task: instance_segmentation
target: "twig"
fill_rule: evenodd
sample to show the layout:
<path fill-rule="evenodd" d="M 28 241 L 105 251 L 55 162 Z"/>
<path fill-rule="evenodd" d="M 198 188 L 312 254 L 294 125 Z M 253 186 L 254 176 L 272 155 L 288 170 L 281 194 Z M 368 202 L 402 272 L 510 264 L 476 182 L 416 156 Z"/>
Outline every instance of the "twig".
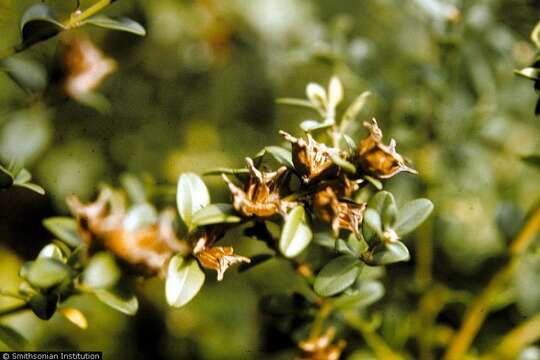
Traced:
<path fill-rule="evenodd" d="M 538 314 L 527 320 L 512 330 L 502 338 L 500 343 L 493 352 L 481 358 L 483 360 L 512 359 L 516 357 L 519 351 L 526 346 L 535 342 L 540 338 L 540 314 Z"/>
<path fill-rule="evenodd" d="M 403 357 L 393 351 L 387 343 L 375 332 L 371 329 L 359 315 L 351 312 L 344 314 L 344 318 L 348 323 L 350 325 L 361 333 L 365 340 L 367 344 L 373 351 L 378 359 L 393 360 L 403 360 Z"/>
<path fill-rule="evenodd" d="M 17 313 L 28 309 L 28 305 L 26 303 L 12 307 L 4 309 L 0 309 L 0 317 L 3 317 L 15 314 Z"/>
<path fill-rule="evenodd" d="M 69 29 L 75 27 L 77 27 L 80 22 L 92 16 L 111 4 L 117 0 L 100 0 L 83 11 L 77 10 L 71 14 L 70 18 L 65 22 L 64 21 L 64 26 Z"/>
<path fill-rule="evenodd" d="M 510 247 L 511 258 L 507 265 L 494 275 L 494 276 L 483 290 L 475 299 L 466 312 L 464 320 L 460 329 L 452 339 L 449 347 L 442 360 L 455 360 L 463 358 L 481 327 L 489 311 L 492 301 L 494 297 L 505 283 L 512 275 L 519 264 L 522 254 L 526 250 L 536 234 L 540 229 L 540 208 L 534 212 L 513 242 Z"/>

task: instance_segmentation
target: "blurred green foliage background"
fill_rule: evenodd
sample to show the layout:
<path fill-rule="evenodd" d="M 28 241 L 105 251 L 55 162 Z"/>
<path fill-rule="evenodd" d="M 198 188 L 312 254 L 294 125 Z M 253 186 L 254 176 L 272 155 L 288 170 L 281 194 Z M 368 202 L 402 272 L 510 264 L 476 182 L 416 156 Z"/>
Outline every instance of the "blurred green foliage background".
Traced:
<path fill-rule="evenodd" d="M 85 28 L 91 39 L 118 63 L 118 70 L 104 82 L 99 91 L 108 99 L 110 108 L 104 113 L 65 98 L 52 104 L 25 93 L 5 73 L 0 73 L 0 158 L 6 162 L 15 156 L 33 173 L 35 182 L 47 189 L 45 198 L 22 188 L 0 193 L 0 282 L 3 288 L 16 288 L 17 269 L 23 259 L 32 257 L 50 237 L 40 225 L 43 217 L 66 212 L 65 196 L 74 193 L 89 201 L 102 181 L 117 184 L 120 173 L 151 174 L 161 184 L 174 184 L 181 171 L 200 172 L 219 166 L 242 167 L 244 157 L 255 153 L 266 145 L 282 143 L 277 129 L 298 133 L 298 123 L 313 116 L 309 111 L 275 105 L 277 97 L 304 97 L 304 87 L 310 80 L 325 84 L 334 73 L 344 82 L 349 100 L 366 89 L 374 93 L 360 119 L 377 118 L 387 137 L 397 138 L 399 152 L 409 156 L 420 175 L 398 177 L 388 182 L 399 204 L 419 195 L 432 199 L 437 214 L 409 239 L 413 261 L 387 268 L 385 297 L 368 311 L 382 316 L 380 332 L 387 343 L 417 359 L 419 338 L 432 330 L 442 347 L 448 329 L 458 327 L 464 307 L 507 255 L 506 245 L 515 236 L 527 212 L 540 200 L 540 171 L 520 162 L 520 156 L 540 152 L 540 120 L 534 117 L 535 94 L 529 81 L 513 76 L 513 70 L 528 65 L 536 52 L 527 36 L 539 17 L 540 2 L 531 0 L 412 0 L 325 1 L 321 0 L 146 0 L 121 0 L 105 12 L 128 15 L 146 26 L 147 37 Z M 258 300 L 265 294 L 303 289 L 287 265 L 275 260 L 242 274 L 229 274 L 219 285 L 212 280 L 192 303 L 178 311 L 166 307 L 161 281 L 141 282 L 142 307 L 134 319 L 118 314 L 89 297 L 72 301 L 88 315 L 89 329 L 80 331 L 57 314 L 48 324 L 28 314 L 7 320 L 29 338 L 34 349 L 103 350 L 107 358 L 204 359 L 241 359 L 292 358 L 295 349 L 289 334 L 258 309 Z M 480 350 L 489 349 L 507 330 L 540 311 L 540 250 L 538 238 L 508 288 L 494 300 L 497 306 L 476 342 Z M 19 43 L 18 21 L 25 8 L 37 1 L 0 0 L 0 49 Z M 416 314 L 421 295 L 434 287 L 451 294 L 432 329 L 421 329 Z M 56 60 L 57 39 L 52 39 L 16 56 L 51 68 Z M 207 179 L 216 200 L 230 196 L 219 177 Z M 236 234 L 243 254 L 253 254 L 264 248 Z M 75 8 L 75 1 L 46 1 L 65 16 Z M 368 359 L 369 353 L 358 336 L 356 353 L 346 352 L 344 358 Z M 174 204 L 174 191 L 162 203 Z M 356 137 L 363 136 L 359 121 Z"/>

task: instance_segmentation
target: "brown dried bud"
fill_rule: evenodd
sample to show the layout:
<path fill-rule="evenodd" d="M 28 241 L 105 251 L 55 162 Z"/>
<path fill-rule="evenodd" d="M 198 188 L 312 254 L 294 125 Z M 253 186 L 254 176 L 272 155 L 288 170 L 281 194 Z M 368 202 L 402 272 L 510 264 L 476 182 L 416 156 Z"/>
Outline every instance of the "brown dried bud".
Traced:
<path fill-rule="evenodd" d="M 249 263 L 252 261 L 247 257 L 241 256 L 234 253 L 233 247 L 226 247 L 212 246 L 223 234 L 223 228 L 219 227 L 213 227 L 198 231 L 193 236 L 192 234 L 194 243 L 193 253 L 203 267 L 217 271 L 217 280 L 222 281 L 225 271 L 231 266 L 242 262 Z"/>
<path fill-rule="evenodd" d="M 362 222 L 364 212 L 366 207 L 366 203 L 361 203 L 359 204 L 351 201 L 340 199 L 338 197 L 335 190 L 330 186 L 326 186 L 315 194 L 313 200 L 314 213 L 322 220 L 332 224 L 332 228 L 335 234 L 338 234 L 340 229 L 348 230 L 355 233 L 359 233 L 359 228 Z"/>
<path fill-rule="evenodd" d="M 64 49 L 62 57 L 63 64 L 66 75 L 64 86 L 66 93 L 70 96 L 76 98 L 92 91 L 99 86 L 104 79 L 110 74 L 115 71 L 117 66 L 114 60 L 105 56 L 90 40 L 84 37 L 76 36 L 68 36 L 63 37 Z"/>
<path fill-rule="evenodd" d="M 343 340 L 339 340 L 336 344 L 332 344 L 335 334 L 335 328 L 329 327 L 325 334 L 319 337 L 300 342 L 298 345 L 303 354 L 296 360 L 338 360 L 347 343 Z"/>
<path fill-rule="evenodd" d="M 252 159 L 246 158 L 247 165 L 250 172 L 250 176 L 244 190 L 237 186 L 224 174 L 223 178 L 227 183 L 233 197 L 233 205 L 236 210 L 247 216 L 269 217 L 277 213 L 286 213 L 286 205 L 282 202 L 280 197 L 279 180 L 286 170 L 286 167 L 282 167 L 274 172 L 262 172 L 255 167 Z"/>
<path fill-rule="evenodd" d="M 358 161 L 362 169 L 369 174 L 381 179 L 385 179 L 390 178 L 400 172 L 407 171 L 416 175 L 417 171 L 407 166 L 405 160 L 400 154 L 396 152 L 396 144 L 393 138 L 388 146 L 382 143 L 382 139 L 383 135 L 374 118 L 371 122 L 364 122 L 364 126 L 369 130 L 369 135 L 361 141 L 358 147 Z"/>
<path fill-rule="evenodd" d="M 146 275 L 154 275 L 160 272 L 167 261 L 175 252 L 185 251 L 186 244 L 180 242 L 176 236 L 173 224 L 175 212 L 172 208 L 160 213 L 156 224 L 148 226 L 132 231 L 126 229 L 124 225 L 126 214 L 123 197 L 113 205 L 112 198 L 120 195 L 109 189 L 101 191 L 96 201 L 85 205 L 76 197 L 72 196 L 67 199 L 67 203 L 78 224 L 78 230 L 88 250 L 92 251 L 97 246 L 106 249 L 122 260 L 140 270 Z"/>
<path fill-rule="evenodd" d="M 304 183 L 309 183 L 315 179 L 319 179 L 337 172 L 338 168 L 332 160 L 332 155 L 340 155 L 340 150 L 329 147 L 325 144 L 316 142 L 308 132 L 306 139 L 300 138 L 296 138 L 284 131 L 280 131 L 281 135 L 292 144 L 292 156 L 294 165 L 296 169 L 300 174 Z"/>

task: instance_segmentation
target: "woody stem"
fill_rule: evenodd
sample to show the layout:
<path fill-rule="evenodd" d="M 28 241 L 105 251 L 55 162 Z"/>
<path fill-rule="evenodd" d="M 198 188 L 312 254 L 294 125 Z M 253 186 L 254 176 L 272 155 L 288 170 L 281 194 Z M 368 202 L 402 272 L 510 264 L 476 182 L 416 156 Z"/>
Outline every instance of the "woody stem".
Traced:
<path fill-rule="evenodd" d="M 534 212 L 513 242 L 510 247 L 511 258 L 505 267 L 498 271 L 483 290 L 475 299 L 468 309 L 461 327 L 457 333 L 453 338 L 443 360 L 461 359 L 469 348 L 485 320 L 491 306 L 492 300 L 497 293 L 514 272 L 519 264 L 522 255 L 534 238 L 536 234 L 540 229 L 540 207 Z"/>

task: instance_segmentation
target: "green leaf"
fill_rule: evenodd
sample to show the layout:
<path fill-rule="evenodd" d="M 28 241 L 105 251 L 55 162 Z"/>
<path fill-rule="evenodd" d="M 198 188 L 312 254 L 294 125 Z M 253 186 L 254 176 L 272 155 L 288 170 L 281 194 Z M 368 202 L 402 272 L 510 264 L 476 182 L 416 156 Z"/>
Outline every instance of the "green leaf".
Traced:
<path fill-rule="evenodd" d="M 292 159 L 292 155 L 290 151 L 289 150 L 279 146 L 267 146 L 264 150 L 271 155 L 277 161 L 281 164 L 286 166 L 289 168 L 294 168 L 294 165 Z"/>
<path fill-rule="evenodd" d="M 350 162 L 346 160 L 341 158 L 339 155 L 335 154 L 331 154 L 331 158 L 333 163 L 337 165 L 341 168 L 347 172 L 351 174 L 355 174 L 356 172 L 356 167 Z"/>
<path fill-rule="evenodd" d="M 192 227 L 192 217 L 194 213 L 209 205 L 210 201 L 209 193 L 207 187 L 199 176 L 193 173 L 184 173 L 179 177 L 177 189 L 177 205 L 179 213 L 182 219 L 188 227 Z"/>
<path fill-rule="evenodd" d="M 43 195 L 45 194 L 45 190 L 40 186 L 36 184 L 32 183 L 25 183 L 23 184 L 15 184 L 16 186 L 26 188 L 41 195 Z"/>
<path fill-rule="evenodd" d="M 121 31 L 128 32 L 137 35 L 142 36 L 146 36 L 146 31 L 142 25 L 135 21 L 126 17 L 119 17 L 113 18 L 103 15 L 98 15 L 90 18 L 82 22 L 81 25 L 87 25 L 85 24 L 93 25 L 98 27 Z"/>
<path fill-rule="evenodd" d="M 51 258 L 42 257 L 38 259 L 31 264 L 25 277 L 32 286 L 39 288 L 46 289 L 58 285 L 71 277 L 71 269 L 61 261 Z"/>
<path fill-rule="evenodd" d="M 118 282 L 121 276 L 121 272 L 114 258 L 110 253 L 104 252 L 100 252 L 93 256 L 88 263 L 82 275 L 82 283 L 87 286 L 93 289 L 108 288 L 115 286 Z"/>
<path fill-rule="evenodd" d="M 22 42 L 17 49 L 19 51 L 28 48 L 36 43 L 52 37 L 56 35 L 61 31 L 65 29 L 64 25 L 58 20 L 54 12 L 45 4 L 36 4 L 27 9 L 22 16 L 20 24 L 20 29 L 22 38 Z"/>
<path fill-rule="evenodd" d="M 30 181 L 32 177 L 29 171 L 23 168 L 23 169 L 20 170 L 15 177 L 14 182 L 16 184 L 22 184 L 26 183 Z"/>
<path fill-rule="evenodd" d="M 60 248 L 57 246 L 53 244 L 48 244 L 41 250 L 38 256 L 38 258 L 48 258 L 55 259 L 59 261 L 64 262 L 64 256 Z"/>
<path fill-rule="evenodd" d="M 279 243 L 279 249 L 285 257 L 291 258 L 296 256 L 308 246 L 312 238 L 312 233 L 310 227 L 306 224 L 305 211 L 302 206 L 298 206 L 290 212 L 283 227 Z"/>
<path fill-rule="evenodd" d="M 383 189 L 383 185 L 381 181 L 373 177 L 366 175 L 364 177 L 365 181 L 366 180 L 374 186 L 379 191 Z"/>
<path fill-rule="evenodd" d="M 367 242 L 370 243 L 372 242 L 374 236 L 376 235 L 380 238 L 384 237 L 383 236 L 382 225 L 382 221 L 380 216 L 378 212 L 371 208 L 367 208 L 365 212 L 362 225 L 362 229 L 363 235 Z"/>
<path fill-rule="evenodd" d="M 345 240 L 341 239 L 337 239 L 336 242 L 335 249 L 340 253 L 346 255 L 356 256 L 357 255 L 354 251 L 354 250 L 350 248 Z"/>
<path fill-rule="evenodd" d="M 317 130 L 325 129 L 334 125 L 334 121 L 328 122 L 321 122 L 323 123 L 313 120 L 305 120 L 300 124 L 300 128 L 306 132 L 309 132 Z"/>
<path fill-rule="evenodd" d="M 369 91 L 365 91 L 356 98 L 347 109 L 344 114 L 342 119 L 342 123 L 340 125 L 342 134 L 346 128 L 351 122 L 355 120 L 356 117 L 365 105 L 368 98 L 371 94 Z"/>
<path fill-rule="evenodd" d="M 534 81 L 540 80 L 540 68 L 531 67 L 527 67 L 519 70 L 514 70 L 515 74 L 526 78 L 532 80 L 536 80 Z"/>
<path fill-rule="evenodd" d="M 29 93 L 42 91 L 47 86 L 47 73 L 44 67 L 39 62 L 17 56 L 14 56 L 0 61 L 0 66 L 13 81 L 25 91 Z"/>
<path fill-rule="evenodd" d="M 390 192 L 386 191 L 380 191 L 371 198 L 368 203 L 368 207 L 374 210 L 381 215 L 381 219 L 382 229 L 392 228 L 396 222 L 397 214 L 397 208 L 394 197 Z"/>
<path fill-rule="evenodd" d="M 240 273 L 248 270 L 271 259 L 275 256 L 271 254 L 260 254 L 250 257 L 251 261 L 250 263 L 243 262 L 239 264 L 238 271 Z"/>
<path fill-rule="evenodd" d="M 335 295 L 345 290 L 353 284 L 360 273 L 362 264 L 358 258 L 347 255 L 343 255 L 332 260 L 324 266 L 315 278 L 314 287 L 315 292 L 320 296 L 327 297 Z"/>
<path fill-rule="evenodd" d="M 522 160 L 528 164 L 531 165 L 538 167 L 540 167 L 540 155 L 530 155 L 522 157 Z"/>
<path fill-rule="evenodd" d="M 56 293 L 51 293 L 46 295 L 38 293 L 32 296 L 28 304 L 30 308 L 38 318 L 45 320 L 49 320 L 53 316 L 56 311 L 58 303 L 59 297 Z"/>
<path fill-rule="evenodd" d="M 131 200 L 135 203 L 143 203 L 147 201 L 147 196 L 144 184 L 138 177 L 128 173 L 125 173 L 120 176 L 120 182 L 125 190 L 126 190 Z"/>
<path fill-rule="evenodd" d="M 385 291 L 383 285 L 378 281 L 369 281 L 361 283 L 353 289 L 347 290 L 346 293 L 337 298 L 334 303 L 335 308 L 342 310 L 358 310 L 374 303 L 383 297 Z"/>
<path fill-rule="evenodd" d="M 156 209 L 151 205 L 147 203 L 141 203 L 130 208 L 124 219 L 124 227 L 127 231 L 131 231 L 133 232 L 145 227 L 151 226 L 157 222 L 158 216 Z"/>
<path fill-rule="evenodd" d="M 191 221 L 194 226 L 200 226 L 223 223 L 236 223 L 241 221 L 241 218 L 237 214 L 233 207 L 229 204 L 211 204 L 198 211 L 193 214 Z"/>
<path fill-rule="evenodd" d="M 405 204 L 399 211 L 394 229 L 398 235 L 403 236 L 411 232 L 426 220 L 433 210 L 433 203 L 427 199 L 416 199 Z"/>
<path fill-rule="evenodd" d="M 291 98 L 280 98 L 276 100 L 276 103 L 286 105 L 298 106 L 303 107 L 310 108 L 318 111 L 318 107 L 316 106 L 311 102 L 307 100 Z"/>
<path fill-rule="evenodd" d="M 318 232 L 320 233 L 315 233 L 313 238 L 313 242 L 320 246 L 325 247 L 331 249 L 335 249 L 336 247 L 336 243 L 337 239 L 331 234 L 327 232 Z"/>
<path fill-rule="evenodd" d="M 168 268 L 166 283 L 166 298 L 169 305 L 175 307 L 180 307 L 191 301 L 200 290 L 205 280 L 205 273 L 200 269 L 199 265 L 195 259 L 184 260 L 180 255 L 175 255 L 170 261 Z"/>
<path fill-rule="evenodd" d="M 0 325 L 0 342 L 7 346 L 10 350 L 21 351 L 24 347 L 27 341 L 23 336 L 11 328 L 4 325 Z"/>
<path fill-rule="evenodd" d="M 372 261 L 370 261 L 370 265 L 385 265 L 398 262 L 402 262 L 410 260 L 410 255 L 408 250 L 406 246 L 401 242 L 397 241 L 392 243 L 382 244 L 378 245 L 373 251 L 372 256 Z"/>
<path fill-rule="evenodd" d="M 65 217 L 52 217 L 44 220 L 43 225 L 53 234 L 59 239 L 66 243 L 69 246 L 73 248 L 79 247 L 82 243 L 82 240 L 79 235 L 78 231 L 78 227 L 76 222 L 73 218 Z"/>
<path fill-rule="evenodd" d="M 114 309 L 127 315 L 134 315 L 138 310 L 138 300 L 131 290 L 124 286 L 117 286 L 111 289 L 97 289 L 93 292 L 100 301 Z"/>

